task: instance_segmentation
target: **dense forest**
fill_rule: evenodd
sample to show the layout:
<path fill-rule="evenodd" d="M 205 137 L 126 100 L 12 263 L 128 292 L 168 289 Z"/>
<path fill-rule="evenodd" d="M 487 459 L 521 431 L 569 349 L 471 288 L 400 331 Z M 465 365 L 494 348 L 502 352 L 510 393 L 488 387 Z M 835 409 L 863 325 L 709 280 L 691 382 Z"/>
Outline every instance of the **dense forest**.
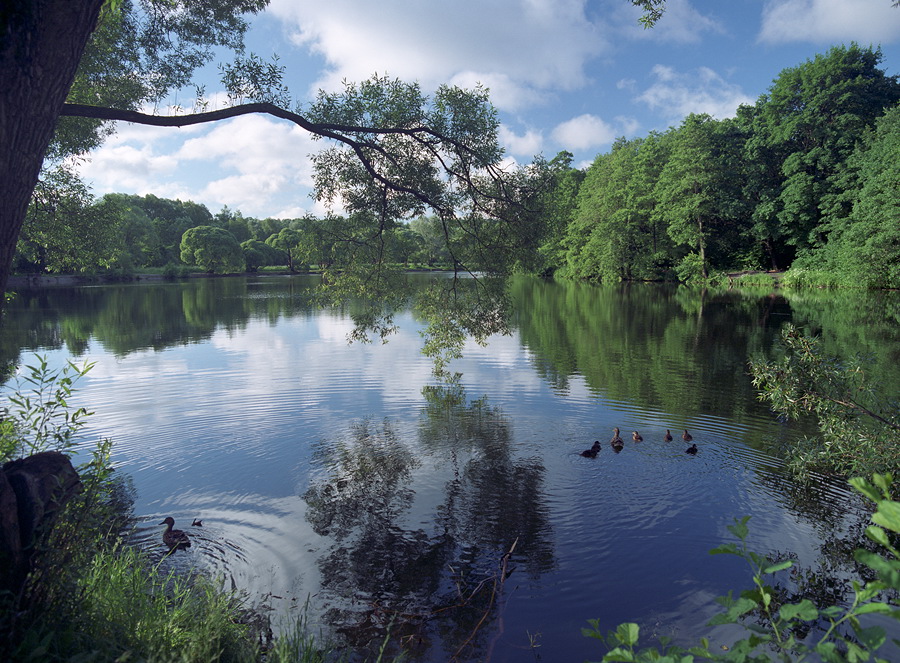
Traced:
<path fill-rule="evenodd" d="M 562 270 L 571 277 L 599 280 L 651 280 L 676 278 L 682 281 L 706 277 L 714 270 L 792 269 L 795 282 L 900 287 L 900 83 L 880 69 L 881 51 L 854 45 L 836 48 L 781 73 L 754 106 L 740 106 L 735 118 L 718 120 L 706 115 L 689 114 L 679 127 L 630 140 L 618 139 L 610 152 L 599 156 L 585 172 L 561 166 L 552 202 L 553 233 L 543 248 L 545 270 Z M 566 155 L 557 158 L 566 166 Z"/>
<path fill-rule="evenodd" d="M 692 113 L 677 127 L 631 139 L 621 138 L 585 170 L 572 167 L 572 155 L 564 151 L 548 163 L 554 185 L 546 192 L 540 241 L 523 248 L 521 269 L 593 281 L 705 279 L 720 271 L 787 269 L 793 283 L 900 288 L 900 82 L 881 68 L 881 51 L 855 45 L 836 47 L 780 74 L 753 106 L 740 106 L 735 117 L 721 120 Z M 375 242 L 356 242 L 366 231 L 365 211 L 338 218 L 254 219 L 226 207 L 214 215 L 204 205 L 149 196 L 107 194 L 97 201 L 74 173 L 61 166 L 46 172 L 34 195 L 17 247 L 15 270 L 21 273 L 72 272 L 130 274 L 145 268 L 183 269 L 185 264 L 218 273 L 250 271 L 276 264 L 292 271 L 380 261 L 409 266 L 453 267 L 439 218 L 386 219 Z"/>

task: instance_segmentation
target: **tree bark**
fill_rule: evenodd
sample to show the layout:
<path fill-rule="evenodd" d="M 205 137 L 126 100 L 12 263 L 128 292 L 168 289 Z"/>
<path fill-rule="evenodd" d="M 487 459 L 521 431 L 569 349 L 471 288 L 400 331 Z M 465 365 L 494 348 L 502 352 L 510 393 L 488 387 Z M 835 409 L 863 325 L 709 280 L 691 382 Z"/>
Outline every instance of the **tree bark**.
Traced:
<path fill-rule="evenodd" d="M 81 57 L 93 31 L 105 0 L 4 0 L 4 7 L 0 11 L 0 293 L 5 292 L 19 233 L 49 144 L 54 134 L 58 118 L 74 79 Z"/>

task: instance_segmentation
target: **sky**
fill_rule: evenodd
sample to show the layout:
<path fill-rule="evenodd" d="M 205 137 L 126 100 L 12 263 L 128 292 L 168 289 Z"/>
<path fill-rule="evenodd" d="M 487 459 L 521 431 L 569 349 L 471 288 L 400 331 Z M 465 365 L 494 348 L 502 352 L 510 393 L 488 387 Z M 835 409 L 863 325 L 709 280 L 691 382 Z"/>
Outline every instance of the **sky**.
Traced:
<path fill-rule="evenodd" d="M 509 159 L 524 164 L 540 153 L 549 160 L 564 149 L 574 154 L 576 167 L 586 167 L 619 136 L 631 138 L 678 125 L 689 113 L 708 113 L 717 118 L 733 117 L 739 104 L 753 104 L 783 69 L 797 66 L 836 45 L 854 42 L 883 49 L 882 67 L 890 75 L 900 74 L 900 11 L 888 0 L 668 0 L 666 13 L 654 29 L 646 30 L 636 22 L 641 13 L 626 0 L 347 0 L 272 0 L 266 11 L 252 19 L 246 50 L 267 60 L 277 54 L 295 102 L 311 101 L 318 90 L 339 91 L 343 81 L 362 81 L 376 73 L 419 83 L 427 93 L 444 84 L 488 87 L 501 121 L 500 138 Z M 311 197 L 312 171 L 309 154 L 328 146 L 289 122 L 265 116 L 245 116 L 231 120 L 185 128 L 162 128 L 120 123 L 115 133 L 79 167 L 96 196 L 118 192 L 194 201 L 206 205 L 214 215 L 225 206 L 251 217 L 296 218 L 310 212 L 321 215 L 328 210 Z M 215 63 L 199 72 L 196 81 L 205 85 L 211 109 L 226 104 Z M 168 102 L 191 108 L 192 94 L 185 90 Z"/>

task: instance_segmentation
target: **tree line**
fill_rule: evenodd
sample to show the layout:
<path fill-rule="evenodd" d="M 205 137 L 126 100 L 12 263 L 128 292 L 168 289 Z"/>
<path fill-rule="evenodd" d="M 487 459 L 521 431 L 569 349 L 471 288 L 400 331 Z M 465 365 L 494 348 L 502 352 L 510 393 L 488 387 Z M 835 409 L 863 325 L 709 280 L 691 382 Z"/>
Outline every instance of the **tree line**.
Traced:
<path fill-rule="evenodd" d="M 281 266 L 293 272 L 344 265 L 353 259 L 354 236 L 364 231 L 365 223 L 354 217 L 307 215 L 296 219 L 252 218 L 225 206 L 215 215 L 204 205 L 190 201 L 172 200 L 151 195 L 107 194 L 95 201 L 82 181 L 61 167 L 40 183 L 20 234 L 14 264 L 18 273 L 103 273 L 127 275 L 142 269 L 195 266 L 211 273 L 253 272 L 264 266 Z M 406 223 L 391 222 L 378 243 L 379 259 L 404 266 L 453 267 L 453 260 L 447 250 L 439 218 L 421 215 Z"/>
<path fill-rule="evenodd" d="M 555 185 L 548 204 L 548 237 L 541 247 L 542 269 L 583 280 L 648 280 L 708 278 L 713 270 L 790 270 L 816 283 L 900 287 L 900 82 L 880 68 L 882 51 L 853 44 L 833 48 L 793 68 L 784 69 L 754 105 L 742 105 L 734 118 L 718 120 L 704 114 L 691 114 L 677 127 L 631 139 L 620 138 L 584 171 L 571 167 L 572 154 L 562 153 L 553 160 Z"/>

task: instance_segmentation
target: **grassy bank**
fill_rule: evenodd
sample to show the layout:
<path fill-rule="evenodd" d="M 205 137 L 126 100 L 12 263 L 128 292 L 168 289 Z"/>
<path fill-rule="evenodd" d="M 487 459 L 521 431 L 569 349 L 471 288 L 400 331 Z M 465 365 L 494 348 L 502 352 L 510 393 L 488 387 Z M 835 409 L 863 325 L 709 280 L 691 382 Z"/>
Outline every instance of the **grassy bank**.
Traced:
<path fill-rule="evenodd" d="M 301 615 L 276 639 L 265 614 L 237 592 L 223 589 L 216 581 L 197 569 L 184 576 L 162 571 L 145 552 L 124 543 L 134 523 L 133 512 L 134 493 L 128 477 L 114 471 L 110 459 L 111 441 L 103 440 L 93 450 L 88 461 L 76 468 L 81 484 L 53 520 L 45 520 L 28 552 L 30 567 L 23 583 L 11 584 L 12 568 L 0 567 L 0 579 L 13 589 L 0 592 L 0 661 L 154 661 L 272 663 L 333 661 L 343 659 L 338 650 L 321 644 L 308 635 Z M 0 464 L 49 450 L 70 454 L 81 450 L 78 434 L 90 412 L 67 406 L 77 380 L 91 368 L 89 364 L 52 369 L 44 358 L 37 365 L 21 369 L 16 383 L 0 399 Z"/>

